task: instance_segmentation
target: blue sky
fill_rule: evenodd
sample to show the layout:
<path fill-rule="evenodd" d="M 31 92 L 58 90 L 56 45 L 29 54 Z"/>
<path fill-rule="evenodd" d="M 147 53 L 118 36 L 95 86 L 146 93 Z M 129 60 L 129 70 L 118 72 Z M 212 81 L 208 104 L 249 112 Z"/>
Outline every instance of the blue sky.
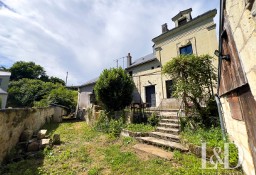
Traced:
<path fill-rule="evenodd" d="M 114 60 L 125 56 L 130 52 L 134 60 L 152 52 L 152 39 L 161 33 L 161 25 L 167 22 L 169 29 L 175 27 L 171 19 L 180 11 L 191 7 L 193 10 L 192 17 L 195 17 L 207 11 L 215 8 L 219 10 L 219 1 L 215 0 L 211 1 L 205 0 L 168 0 L 65 0 L 60 0 L 56 1 L 48 0 L 2 0 L 0 3 L 0 19 L 1 23 L 0 34 L 0 66 L 10 66 L 17 61 L 32 61 L 43 66 L 49 75 L 59 77 L 65 80 L 66 72 L 69 71 L 68 85 L 78 85 L 83 83 L 98 76 L 104 68 L 108 68 L 116 66 Z M 218 22 L 217 15 L 214 22 Z M 119 64 L 123 65 L 122 59 Z"/>

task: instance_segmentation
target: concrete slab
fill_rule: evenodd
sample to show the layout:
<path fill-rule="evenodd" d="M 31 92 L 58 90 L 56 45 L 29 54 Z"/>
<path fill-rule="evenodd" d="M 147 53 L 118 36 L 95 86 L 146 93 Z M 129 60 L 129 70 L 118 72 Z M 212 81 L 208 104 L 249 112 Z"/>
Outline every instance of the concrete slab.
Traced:
<path fill-rule="evenodd" d="M 148 153 L 156 156 L 167 160 L 171 160 L 173 158 L 173 154 L 174 153 L 170 152 L 164 150 L 151 145 L 141 144 L 137 144 L 133 146 L 134 149 Z"/>

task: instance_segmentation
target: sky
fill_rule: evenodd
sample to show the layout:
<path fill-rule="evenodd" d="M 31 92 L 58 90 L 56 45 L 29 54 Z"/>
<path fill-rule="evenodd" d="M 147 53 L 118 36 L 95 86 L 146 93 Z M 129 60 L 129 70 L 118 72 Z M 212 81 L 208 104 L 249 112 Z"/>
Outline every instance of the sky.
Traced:
<path fill-rule="evenodd" d="M 153 43 L 151 39 L 161 34 L 161 25 L 167 22 L 169 30 L 175 26 L 171 19 L 179 12 L 188 8 L 192 8 L 192 18 L 215 8 L 219 11 L 219 1 L 217 0 L 144 0 L 60 0 L 56 1 L 50 0 L 0 0 L 0 19 L 1 23 L 0 32 L 0 66 L 9 67 L 17 61 L 32 61 L 44 67 L 48 75 L 58 77 L 65 80 L 68 71 L 68 81 L 67 85 L 80 85 L 99 76 L 102 70 L 117 66 L 115 59 L 119 59 L 119 66 L 123 66 L 123 57 L 126 57 L 130 52 L 133 60 L 134 60 L 153 52 L 152 47 Z M 218 23 L 218 16 L 215 16 L 215 22 Z"/>

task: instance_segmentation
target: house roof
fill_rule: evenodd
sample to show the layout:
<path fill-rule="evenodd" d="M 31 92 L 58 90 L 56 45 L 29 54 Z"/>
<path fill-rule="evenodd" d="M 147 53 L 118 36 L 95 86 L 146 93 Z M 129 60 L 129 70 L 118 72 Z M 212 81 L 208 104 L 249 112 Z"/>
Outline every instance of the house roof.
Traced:
<path fill-rule="evenodd" d="M 11 72 L 1 71 L 0 72 L 0 76 L 11 76 Z"/>
<path fill-rule="evenodd" d="M 150 53 L 152 54 L 149 54 L 138 59 L 137 59 L 128 67 L 125 69 L 131 69 L 129 68 L 135 67 L 139 65 L 147 63 L 153 61 L 157 59 L 154 53 Z"/>
<path fill-rule="evenodd" d="M 0 89 L 0 94 L 9 94 L 1 88 Z"/>
<path fill-rule="evenodd" d="M 77 87 L 81 87 L 93 84 L 95 84 L 99 78 L 99 77 L 92 79 L 83 84 Z"/>
<path fill-rule="evenodd" d="M 184 29 L 195 24 L 201 20 L 204 19 L 208 19 L 206 18 L 212 17 L 212 18 L 217 14 L 217 10 L 215 9 L 208 11 L 194 18 L 185 24 L 182 25 L 174 28 L 164 33 L 163 33 L 156 37 L 151 40 L 154 42 L 154 43 L 162 39 L 174 34 L 179 31 Z"/>

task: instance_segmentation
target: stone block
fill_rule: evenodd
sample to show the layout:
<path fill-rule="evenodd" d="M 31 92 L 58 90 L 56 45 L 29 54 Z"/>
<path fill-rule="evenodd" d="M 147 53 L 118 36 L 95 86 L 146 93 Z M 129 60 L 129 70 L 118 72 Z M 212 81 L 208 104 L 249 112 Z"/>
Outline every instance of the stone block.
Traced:
<path fill-rule="evenodd" d="M 29 143 L 27 148 L 27 152 L 32 152 L 40 150 L 39 149 L 39 144 L 36 140 L 35 142 Z"/>
<path fill-rule="evenodd" d="M 37 137 L 39 140 L 45 138 L 45 136 L 47 132 L 47 130 L 43 130 L 45 129 L 41 130 L 40 130 L 37 135 Z"/>
<path fill-rule="evenodd" d="M 242 30 L 240 26 L 238 26 L 234 33 L 234 39 L 236 43 L 236 45 L 238 52 L 242 49 L 245 44 L 245 40 L 243 34 L 242 35 Z"/>
<path fill-rule="evenodd" d="M 256 70 L 254 70 L 250 71 L 247 75 L 247 79 L 248 79 L 252 94 L 253 94 L 255 100 L 256 98 Z"/>
<path fill-rule="evenodd" d="M 59 134 L 54 134 L 53 139 L 53 144 L 58 145 L 61 143 L 60 136 Z"/>
<path fill-rule="evenodd" d="M 33 134 L 33 130 L 25 129 L 27 130 L 25 130 L 21 133 L 19 141 L 20 140 L 22 142 L 28 141 L 32 138 Z"/>
<path fill-rule="evenodd" d="M 43 149 L 47 146 L 51 146 L 51 139 L 41 139 L 40 142 L 39 148 L 42 149 Z"/>
<path fill-rule="evenodd" d="M 245 41 L 247 41 L 250 37 L 252 33 L 253 33 L 256 28 L 256 24 L 254 20 L 252 18 L 250 11 L 246 10 L 245 12 L 244 10 L 243 16 L 241 18 L 240 27 L 241 25 L 242 32 L 244 36 Z"/>

